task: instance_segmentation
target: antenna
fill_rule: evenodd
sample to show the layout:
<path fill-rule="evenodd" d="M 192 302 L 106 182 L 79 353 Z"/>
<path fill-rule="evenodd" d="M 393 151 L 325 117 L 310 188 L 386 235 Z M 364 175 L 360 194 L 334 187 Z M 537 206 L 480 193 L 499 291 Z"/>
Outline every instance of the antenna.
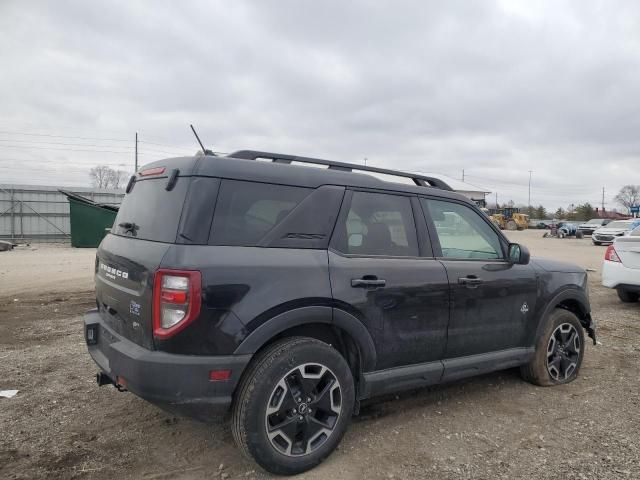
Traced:
<path fill-rule="evenodd" d="M 214 156 L 216 155 L 212 151 L 205 148 L 192 124 L 190 124 L 190 127 L 198 142 L 201 147 L 202 151 L 205 155 L 209 155 Z"/>

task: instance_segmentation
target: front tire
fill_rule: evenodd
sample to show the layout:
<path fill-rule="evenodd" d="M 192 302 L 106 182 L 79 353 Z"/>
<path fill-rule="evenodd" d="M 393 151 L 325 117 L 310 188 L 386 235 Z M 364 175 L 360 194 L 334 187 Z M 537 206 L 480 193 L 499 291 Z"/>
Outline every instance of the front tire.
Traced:
<path fill-rule="evenodd" d="M 235 399 L 232 415 L 232 428 L 234 439 L 245 455 L 252 459 L 270 473 L 285 475 L 297 474 L 313 468 L 324 460 L 337 447 L 351 420 L 355 399 L 354 381 L 349 366 L 340 353 L 327 344 L 314 339 L 302 337 L 295 337 L 278 341 L 255 358 L 244 376 Z"/>
<path fill-rule="evenodd" d="M 530 383 L 541 386 L 551 386 L 569 383 L 577 378 L 583 358 L 585 345 L 583 328 L 578 319 L 572 312 L 558 308 L 553 311 L 546 320 L 543 331 L 536 343 L 534 356 L 529 363 L 521 367 L 521 376 Z"/>
<path fill-rule="evenodd" d="M 623 288 L 617 288 L 617 293 L 620 300 L 625 303 L 633 303 L 638 301 L 640 297 L 640 294 L 633 292 L 627 290 Z"/>

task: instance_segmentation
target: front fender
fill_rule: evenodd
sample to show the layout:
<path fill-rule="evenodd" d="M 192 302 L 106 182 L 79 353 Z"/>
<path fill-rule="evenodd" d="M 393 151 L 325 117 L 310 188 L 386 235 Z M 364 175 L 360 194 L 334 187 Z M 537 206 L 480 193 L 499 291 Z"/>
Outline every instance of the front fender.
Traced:
<path fill-rule="evenodd" d="M 596 323 L 591 315 L 589 298 L 587 292 L 581 289 L 569 287 L 554 293 L 550 300 L 548 301 L 542 314 L 536 332 L 536 339 L 540 336 L 544 327 L 544 321 L 551 313 L 555 308 L 565 306 L 574 303 L 578 308 L 579 312 L 576 312 L 589 336 L 592 340 L 594 345 L 597 343 L 596 338 Z"/>

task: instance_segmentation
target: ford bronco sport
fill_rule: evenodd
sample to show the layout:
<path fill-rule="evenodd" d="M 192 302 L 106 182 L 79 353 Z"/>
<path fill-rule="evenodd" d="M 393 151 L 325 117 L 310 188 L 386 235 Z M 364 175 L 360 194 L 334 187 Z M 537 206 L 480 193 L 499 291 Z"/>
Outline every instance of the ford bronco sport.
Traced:
<path fill-rule="evenodd" d="M 591 318 L 585 270 L 568 263 L 529 258 L 527 247 L 510 242 L 473 203 L 436 178 L 339 162 L 254 151 L 239 151 L 222 158 L 210 155 L 163 160 L 146 166 L 131 178 L 114 226 L 98 248 L 95 269 L 97 308 L 85 314 L 85 337 L 89 352 L 99 369 L 98 382 L 127 390 L 167 410 L 206 420 L 230 415 L 233 435 L 240 449 L 266 470 L 280 474 L 295 474 L 316 466 L 335 449 L 363 398 L 445 382 L 517 366 L 525 379 L 539 386 L 570 383 L 578 375 L 585 349 L 585 330 L 595 343 L 595 325 Z"/>

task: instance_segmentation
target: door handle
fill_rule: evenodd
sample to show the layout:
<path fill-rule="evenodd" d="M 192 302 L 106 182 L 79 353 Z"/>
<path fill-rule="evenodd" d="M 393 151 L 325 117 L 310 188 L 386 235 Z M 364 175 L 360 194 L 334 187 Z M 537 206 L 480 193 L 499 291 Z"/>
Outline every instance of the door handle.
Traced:
<path fill-rule="evenodd" d="M 359 279 L 351 279 L 351 286 L 355 288 L 359 288 L 372 289 L 381 288 L 386 286 L 386 280 L 382 279 L 378 279 L 377 277 L 373 276 L 366 276 Z"/>
<path fill-rule="evenodd" d="M 461 277 L 458 279 L 458 283 L 462 285 L 464 285 L 468 288 L 476 288 L 483 283 L 482 279 L 472 275 L 470 275 L 466 277 Z"/>

